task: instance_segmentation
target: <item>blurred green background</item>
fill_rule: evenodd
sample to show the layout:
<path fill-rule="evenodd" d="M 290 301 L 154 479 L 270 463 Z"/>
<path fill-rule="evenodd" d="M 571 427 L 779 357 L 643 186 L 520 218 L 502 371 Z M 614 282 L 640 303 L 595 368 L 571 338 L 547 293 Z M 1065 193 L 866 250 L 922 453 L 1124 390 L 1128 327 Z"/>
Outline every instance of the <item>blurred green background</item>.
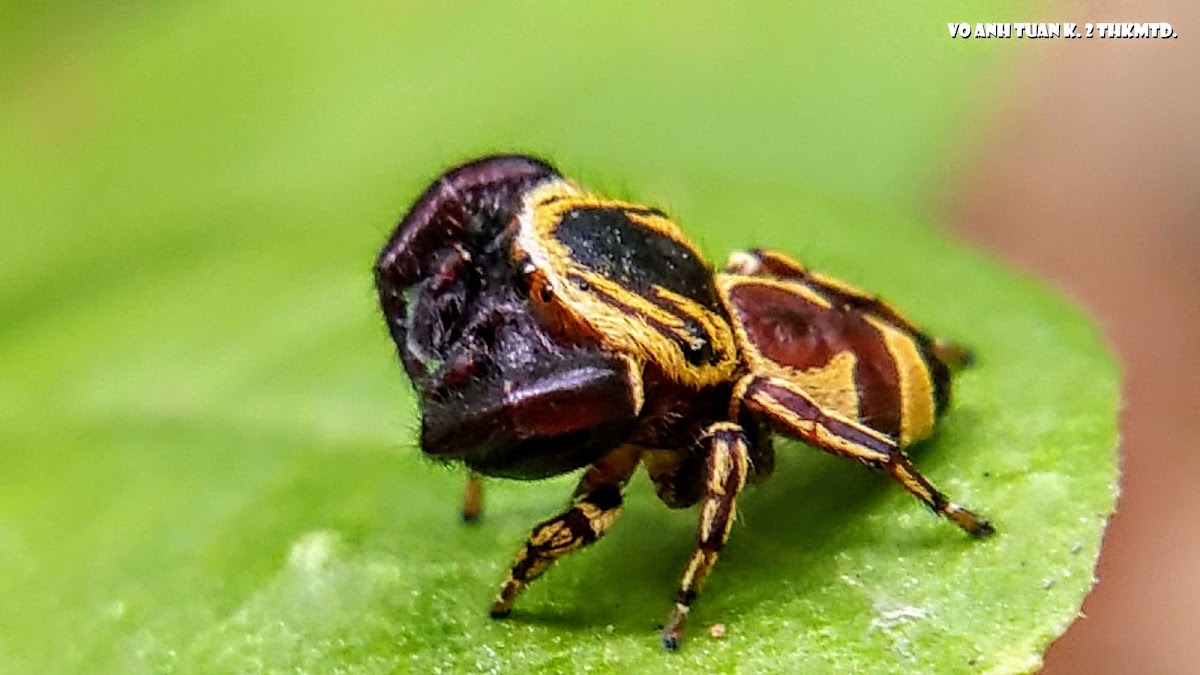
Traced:
<path fill-rule="evenodd" d="M 1028 669 L 1071 620 L 1086 588 L 1114 491 L 1116 370 L 1091 327 L 1063 302 L 939 236 L 924 205 L 966 162 L 1006 72 L 989 43 L 948 39 L 946 21 L 973 21 L 969 3 L 917 2 L 886 12 L 864 6 L 505 3 L 366 3 L 342 6 L 270 2 L 5 6 L 0 33 L 0 139 L 0 570 L 0 669 L 8 672 L 459 669 L 692 667 Z M 796 447 L 775 480 L 747 498 L 740 529 L 701 606 L 685 654 L 663 662 L 654 635 L 689 547 L 695 516 L 661 510 L 643 483 L 612 539 L 547 576 L 508 623 L 488 622 L 482 610 L 523 532 L 558 506 L 571 481 L 494 485 L 483 528 L 461 528 L 455 518 L 459 477 L 418 457 L 413 404 L 374 305 L 369 266 L 395 220 L 426 182 L 448 165 L 490 151 L 539 153 L 598 191 L 666 206 L 716 261 L 734 247 L 771 244 L 895 299 L 918 320 L 979 348 L 985 366 L 962 376 L 958 408 L 920 462 L 950 493 L 996 517 L 1004 535 L 976 546 L 855 467 Z M 707 624 L 729 622 L 726 640 L 707 639 Z M 1081 393 L 1068 385 L 1085 378 L 1096 385 Z"/>

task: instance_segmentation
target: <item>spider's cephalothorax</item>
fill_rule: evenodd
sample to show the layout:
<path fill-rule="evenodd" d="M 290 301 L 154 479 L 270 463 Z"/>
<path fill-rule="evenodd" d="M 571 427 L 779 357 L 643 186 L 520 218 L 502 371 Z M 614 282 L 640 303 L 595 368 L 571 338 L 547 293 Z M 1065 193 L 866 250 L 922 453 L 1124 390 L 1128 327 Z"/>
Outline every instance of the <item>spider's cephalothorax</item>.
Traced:
<path fill-rule="evenodd" d="M 913 467 L 902 448 L 927 437 L 949 401 L 950 367 L 966 362 L 966 350 L 924 334 L 888 304 L 847 284 L 808 270 L 780 253 L 759 250 L 731 254 L 724 272 L 715 274 L 676 225 L 659 210 L 592 195 L 538 159 L 496 155 L 453 168 L 430 186 L 402 220 L 377 261 L 376 277 L 382 308 L 405 368 L 420 396 L 423 450 L 435 458 L 460 461 L 469 469 L 465 517 L 474 518 L 479 508 L 478 474 L 532 479 L 586 468 L 567 510 L 532 529 L 492 607 L 492 616 L 506 616 L 519 592 L 556 559 L 602 537 L 619 515 L 623 487 L 639 465 L 645 465 L 661 499 L 673 508 L 702 503 L 697 548 L 685 570 L 662 641 L 675 649 L 689 608 L 727 538 L 741 487 L 769 474 L 775 462 L 770 433 L 780 433 L 886 473 L 917 498 L 973 535 L 992 534 L 990 523 L 946 498 Z"/>

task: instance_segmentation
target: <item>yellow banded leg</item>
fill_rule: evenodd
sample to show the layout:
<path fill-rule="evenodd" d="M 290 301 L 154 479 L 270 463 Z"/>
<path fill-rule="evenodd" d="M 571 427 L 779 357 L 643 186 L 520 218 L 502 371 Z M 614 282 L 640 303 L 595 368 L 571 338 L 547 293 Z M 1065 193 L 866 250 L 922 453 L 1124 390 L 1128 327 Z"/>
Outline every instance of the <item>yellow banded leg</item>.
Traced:
<path fill-rule="evenodd" d="M 604 457 L 585 472 L 576 490 L 576 496 L 572 504 L 560 515 L 545 521 L 534 527 L 529 538 L 517 555 L 508 576 L 501 586 L 490 612 L 492 618 L 501 618 L 508 615 L 516 598 L 528 584 L 542 574 L 557 559 L 594 542 L 603 536 L 619 516 L 622 502 L 621 490 L 638 465 L 639 450 L 631 446 L 624 446 Z"/>
<path fill-rule="evenodd" d="M 492 606 L 490 613 L 493 618 L 501 618 L 508 615 L 516 598 L 528 584 L 542 574 L 556 559 L 592 543 L 602 537 L 619 516 L 622 501 L 619 486 L 603 486 L 582 497 L 566 512 L 535 527 L 526 543 L 518 553 L 508 576 L 502 585 Z"/>
<path fill-rule="evenodd" d="M 572 495 L 572 504 L 581 497 L 597 489 L 607 485 L 623 486 L 636 470 L 641 459 L 644 449 L 634 445 L 622 445 L 593 464 L 584 472 Z"/>
<path fill-rule="evenodd" d="M 778 430 L 834 454 L 854 459 L 873 469 L 886 472 L 908 491 L 940 515 L 944 516 L 972 535 L 981 537 L 994 534 L 993 526 L 975 513 L 951 501 L 918 472 L 893 439 L 860 423 L 823 409 L 795 385 L 780 379 L 748 376 L 747 380 L 740 381 L 734 391 L 742 392 L 743 405 L 766 418 Z"/>
<path fill-rule="evenodd" d="M 670 651 L 678 648 L 687 614 L 701 587 L 725 543 L 735 516 L 737 495 L 744 486 L 748 469 L 748 442 L 742 428 L 735 423 L 721 422 L 708 427 L 701 441 L 707 448 L 705 495 L 702 501 L 696 551 L 685 569 L 677 594 L 675 607 L 663 630 L 662 638 L 664 646 Z"/>

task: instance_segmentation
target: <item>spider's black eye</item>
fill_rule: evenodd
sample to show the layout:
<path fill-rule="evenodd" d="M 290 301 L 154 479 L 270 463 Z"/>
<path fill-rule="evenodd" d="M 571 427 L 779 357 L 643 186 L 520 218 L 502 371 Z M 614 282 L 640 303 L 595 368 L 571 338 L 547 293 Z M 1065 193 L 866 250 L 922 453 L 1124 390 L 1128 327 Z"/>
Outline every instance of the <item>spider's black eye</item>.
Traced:
<path fill-rule="evenodd" d="M 575 283 L 578 288 L 583 291 L 589 291 L 590 285 L 587 281 L 582 279 L 578 279 Z"/>
<path fill-rule="evenodd" d="M 543 302 L 548 302 L 552 300 L 553 296 L 553 291 L 549 285 L 542 287 L 540 293 L 540 297 Z"/>

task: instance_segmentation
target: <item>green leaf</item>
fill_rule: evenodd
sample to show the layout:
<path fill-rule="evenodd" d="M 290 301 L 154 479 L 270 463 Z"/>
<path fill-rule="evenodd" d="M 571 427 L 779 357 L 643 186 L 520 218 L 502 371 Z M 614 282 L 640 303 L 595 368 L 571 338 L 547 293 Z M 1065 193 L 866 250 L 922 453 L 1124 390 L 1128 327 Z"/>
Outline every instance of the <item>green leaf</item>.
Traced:
<path fill-rule="evenodd" d="M 103 10 L 86 5 L 33 9 L 5 21 L 0 89 L 0 211 L 5 239 L 0 289 L 0 672 L 32 672 L 549 670 L 1016 671 L 1036 669 L 1045 646 L 1071 623 L 1088 588 L 1116 487 L 1117 369 L 1092 325 L 1063 299 L 931 230 L 920 206 L 946 175 L 992 63 L 987 45 L 947 39 L 945 4 L 925 1 L 880 14 L 856 6 L 739 8 L 674 3 L 619 10 L 526 3 L 483 7 L 180 3 Z M 542 152 L 598 190 L 667 206 L 716 260 L 733 248 L 766 244 L 887 296 L 934 332 L 973 345 L 982 362 L 956 380 L 955 403 L 936 438 L 914 452 L 920 468 L 956 499 L 991 516 L 999 535 L 973 542 L 880 477 L 796 443 L 782 443 L 778 475 L 745 493 L 733 537 L 694 612 L 683 652 L 663 654 L 656 634 L 693 541 L 696 513 L 664 510 L 641 477 L 632 486 L 624 519 L 604 542 L 561 563 L 522 598 L 510 621 L 489 621 L 484 610 L 522 536 L 562 502 L 573 480 L 489 483 L 485 521 L 471 528 L 457 522 L 461 475 L 423 460 L 415 446 L 416 410 L 375 307 L 369 265 L 398 213 L 446 165 L 491 150 Z"/>

